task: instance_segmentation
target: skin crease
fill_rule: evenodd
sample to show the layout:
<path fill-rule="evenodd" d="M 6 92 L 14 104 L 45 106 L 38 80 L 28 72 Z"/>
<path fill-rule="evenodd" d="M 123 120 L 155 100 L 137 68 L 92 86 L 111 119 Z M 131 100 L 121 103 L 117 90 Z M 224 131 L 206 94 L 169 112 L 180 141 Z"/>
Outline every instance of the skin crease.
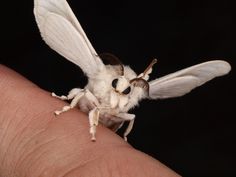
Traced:
<path fill-rule="evenodd" d="M 64 102 L 50 96 L 50 93 L 42 90 L 32 83 L 8 68 L 0 65 L 0 160 L 0 177 L 74 177 L 91 177 L 127 177 L 125 176 L 134 177 L 147 177 L 173 177 L 180 176 L 153 158 L 133 148 L 121 138 L 108 129 L 98 125 L 97 132 L 97 140 L 95 143 L 90 141 L 88 117 L 77 109 L 74 109 L 62 114 L 57 119 L 52 113 L 66 104 Z"/>

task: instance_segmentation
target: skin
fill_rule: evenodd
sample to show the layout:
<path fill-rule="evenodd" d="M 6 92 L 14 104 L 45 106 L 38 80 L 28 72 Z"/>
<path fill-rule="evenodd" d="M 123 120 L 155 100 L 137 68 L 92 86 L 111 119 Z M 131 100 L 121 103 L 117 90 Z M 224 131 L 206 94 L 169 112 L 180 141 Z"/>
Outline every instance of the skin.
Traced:
<path fill-rule="evenodd" d="M 43 90 L 13 71 L 1 65 L 0 66 L 0 161 L 0 177 L 74 177 L 117 177 L 115 176 L 124 177 L 147 177 L 177 177 L 178 175 L 170 169 L 151 157 L 133 148 L 121 138 L 111 131 L 103 126 L 99 125 L 97 129 L 97 140 L 95 143 L 90 141 L 88 117 L 77 109 L 74 109 L 62 114 L 58 118 L 52 113 L 66 104 L 66 103 L 50 96 L 50 93 Z"/>

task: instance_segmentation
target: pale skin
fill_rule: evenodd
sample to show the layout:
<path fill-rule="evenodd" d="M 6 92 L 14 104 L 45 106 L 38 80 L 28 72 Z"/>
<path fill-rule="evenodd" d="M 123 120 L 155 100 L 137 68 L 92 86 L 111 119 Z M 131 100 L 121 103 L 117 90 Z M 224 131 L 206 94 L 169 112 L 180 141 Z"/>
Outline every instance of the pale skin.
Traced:
<path fill-rule="evenodd" d="M 51 97 L 50 93 L 43 90 L 13 71 L 1 65 L 0 66 L 0 161 L 0 177 L 36 177 L 40 176 L 47 177 L 81 177 L 111 177 L 115 176 L 124 177 L 177 177 L 179 175 L 158 161 L 147 155 L 134 149 L 126 142 L 112 131 L 98 124 L 97 139 L 95 143 L 90 141 L 90 135 L 88 132 L 89 125 L 87 115 L 83 114 L 77 109 L 73 109 L 60 115 L 60 118 L 56 118 L 53 112 L 58 109 L 64 106 L 65 102 L 55 98 Z"/>

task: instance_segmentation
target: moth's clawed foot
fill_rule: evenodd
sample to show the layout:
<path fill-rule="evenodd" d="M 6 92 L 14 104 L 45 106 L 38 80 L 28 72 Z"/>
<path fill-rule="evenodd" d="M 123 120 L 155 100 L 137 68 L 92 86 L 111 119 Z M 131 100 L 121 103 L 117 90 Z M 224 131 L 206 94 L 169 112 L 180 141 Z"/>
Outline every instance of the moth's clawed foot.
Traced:
<path fill-rule="evenodd" d="M 68 100 L 68 97 L 63 95 L 61 96 L 56 95 L 53 91 L 51 94 L 51 96 L 62 100 Z"/>
<path fill-rule="evenodd" d="M 92 142 L 96 142 L 96 139 L 95 135 L 92 135 L 91 140 Z"/>
<path fill-rule="evenodd" d="M 60 115 L 60 114 L 69 110 L 73 108 L 70 106 L 65 106 L 61 109 L 63 110 L 58 111 L 58 110 L 53 113 L 56 115 Z"/>
<path fill-rule="evenodd" d="M 96 130 L 96 126 L 92 126 L 94 127 L 90 127 L 91 141 L 94 142 L 96 141 L 96 136 L 95 138 Z"/>
<path fill-rule="evenodd" d="M 124 136 L 124 141 L 128 142 L 127 141 L 127 137 L 125 136 Z"/>
<path fill-rule="evenodd" d="M 57 116 L 61 114 L 61 111 L 56 111 L 53 113 Z"/>
<path fill-rule="evenodd" d="M 52 97 L 57 97 L 57 96 L 53 91 L 51 94 Z"/>

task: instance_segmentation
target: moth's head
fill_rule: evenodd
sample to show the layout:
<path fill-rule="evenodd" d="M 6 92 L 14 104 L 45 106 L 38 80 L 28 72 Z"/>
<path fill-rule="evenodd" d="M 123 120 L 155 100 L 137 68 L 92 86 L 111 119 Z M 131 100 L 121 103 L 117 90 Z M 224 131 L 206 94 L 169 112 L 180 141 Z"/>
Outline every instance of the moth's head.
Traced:
<path fill-rule="evenodd" d="M 129 67 L 125 67 L 125 69 L 123 65 L 120 65 L 120 70 L 117 70 L 121 72 L 117 72 L 119 76 L 113 79 L 111 83 L 111 85 L 113 89 L 115 92 L 120 94 L 121 95 L 128 95 L 133 94 L 131 93 L 137 91 L 141 94 L 140 89 L 142 89 L 144 93 L 149 94 L 149 84 L 147 81 L 149 77 L 149 75 L 152 71 L 152 67 L 157 61 L 155 58 L 145 70 L 144 72 L 137 76 L 131 78 L 130 75 L 131 70 L 133 72 Z M 134 95 L 136 95 L 135 93 Z"/>
<path fill-rule="evenodd" d="M 113 89 L 113 91 L 119 94 L 124 96 L 128 96 L 132 94 L 132 93 L 136 91 L 136 88 L 142 89 L 147 93 L 148 93 L 149 87 L 149 85 L 147 81 L 141 78 L 135 78 L 130 80 L 128 79 L 124 76 L 120 76 L 112 80 L 111 85 Z"/>
<path fill-rule="evenodd" d="M 113 78 L 111 82 L 111 86 L 114 92 L 124 96 L 127 95 L 131 95 L 133 91 L 134 92 L 138 90 L 139 94 L 143 91 L 140 92 L 140 87 L 145 93 L 149 94 L 149 84 L 147 81 L 149 77 L 149 75 L 152 71 L 152 66 L 158 61 L 155 59 L 153 60 L 150 65 L 146 68 L 144 72 L 137 76 L 131 68 L 127 67 L 125 67 L 119 59 L 115 56 L 111 54 L 107 53 L 104 53 L 99 55 L 101 59 L 105 62 L 103 63 L 108 62 L 111 67 L 112 65 L 116 75 L 117 76 Z M 137 88 L 139 89 L 134 89 Z M 138 94 L 133 94 L 136 95 Z"/>
<path fill-rule="evenodd" d="M 131 91 L 131 85 L 128 79 L 127 80 L 124 76 L 120 76 L 112 80 L 111 87 L 112 85 L 113 90 L 117 93 L 121 94 L 122 95 L 128 95 Z"/>

